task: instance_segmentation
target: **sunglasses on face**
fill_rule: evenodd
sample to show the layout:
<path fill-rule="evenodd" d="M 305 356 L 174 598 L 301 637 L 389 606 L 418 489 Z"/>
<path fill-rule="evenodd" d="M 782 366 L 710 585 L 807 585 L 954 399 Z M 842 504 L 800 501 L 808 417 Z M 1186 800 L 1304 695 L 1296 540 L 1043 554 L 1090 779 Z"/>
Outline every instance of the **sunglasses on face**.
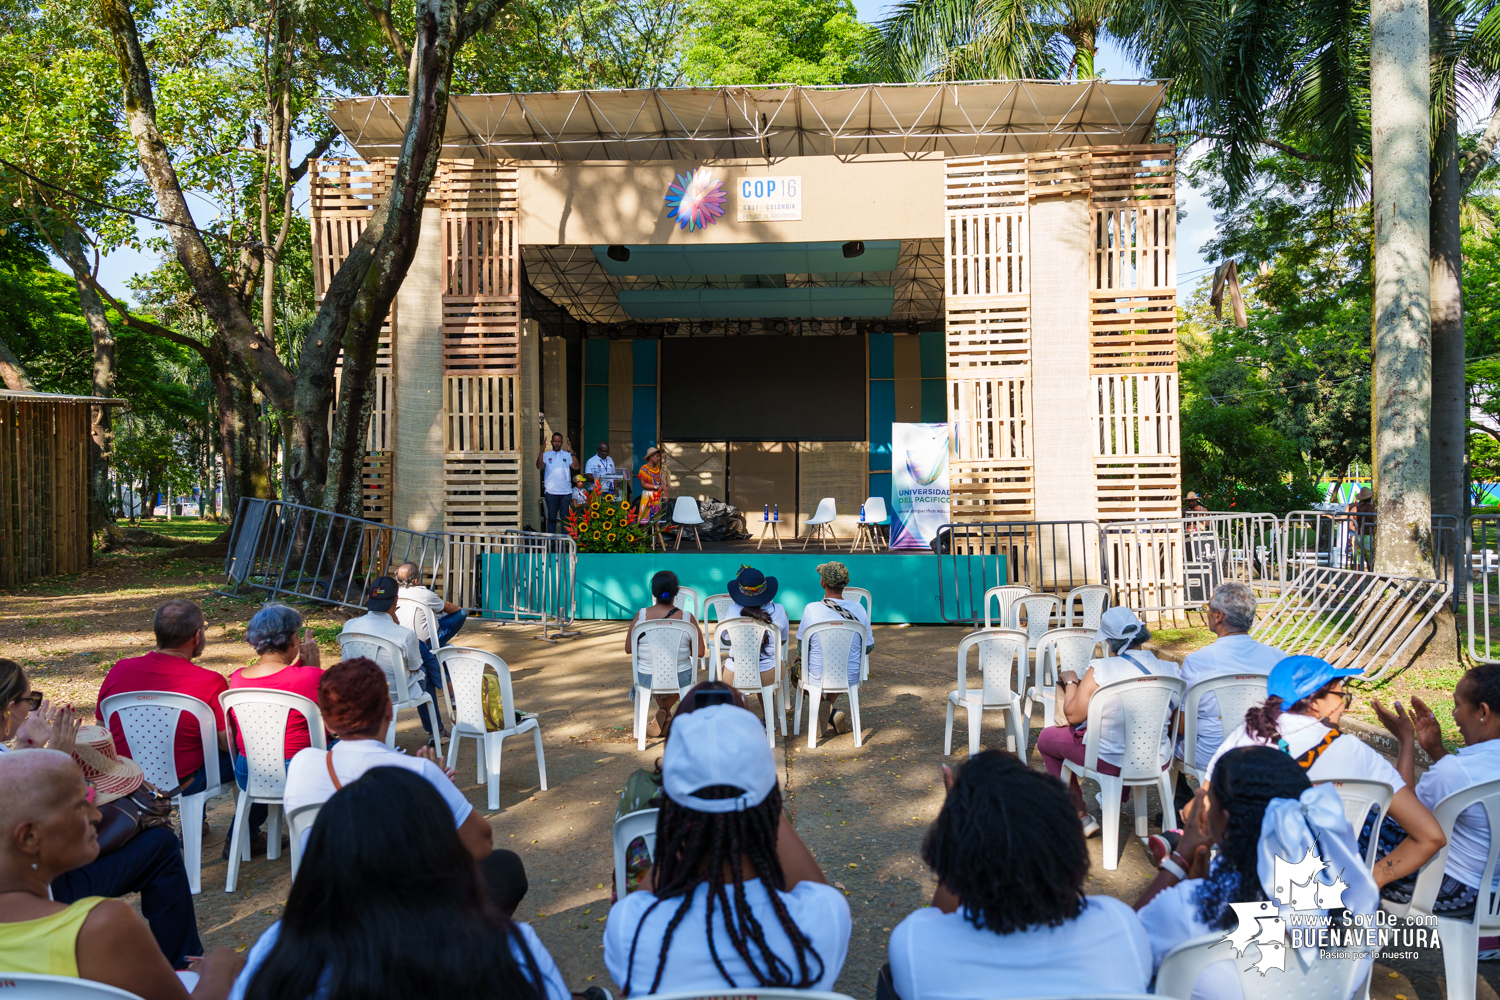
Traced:
<path fill-rule="evenodd" d="M 43 692 L 32 690 L 26 699 L 30 710 L 35 711 L 39 710 L 44 697 Z"/>
<path fill-rule="evenodd" d="M 1355 696 L 1353 692 L 1346 690 L 1329 692 L 1328 693 L 1341 699 L 1345 710 L 1348 710 L 1351 706 Z"/>

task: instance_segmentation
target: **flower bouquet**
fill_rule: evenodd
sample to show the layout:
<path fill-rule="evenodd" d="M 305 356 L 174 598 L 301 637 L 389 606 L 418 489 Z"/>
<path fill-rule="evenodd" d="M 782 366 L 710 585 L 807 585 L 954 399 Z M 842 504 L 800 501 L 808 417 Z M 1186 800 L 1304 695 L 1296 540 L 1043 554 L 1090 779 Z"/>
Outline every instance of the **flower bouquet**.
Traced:
<path fill-rule="evenodd" d="M 587 495 L 584 503 L 569 510 L 565 522 L 567 533 L 575 540 L 578 553 L 641 553 L 649 550 L 649 526 L 639 522 L 632 504 L 604 494 L 596 484 Z"/>

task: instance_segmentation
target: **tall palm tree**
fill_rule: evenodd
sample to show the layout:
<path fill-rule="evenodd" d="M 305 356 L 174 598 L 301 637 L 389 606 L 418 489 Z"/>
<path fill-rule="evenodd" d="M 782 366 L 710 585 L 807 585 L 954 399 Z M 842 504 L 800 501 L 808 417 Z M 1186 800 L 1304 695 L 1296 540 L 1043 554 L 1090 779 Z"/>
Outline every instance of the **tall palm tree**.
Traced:
<path fill-rule="evenodd" d="M 1086 79 L 1094 76 L 1098 41 L 1102 35 L 1114 33 L 1112 20 L 1122 0 L 901 0 L 882 24 L 876 53 L 887 77 L 894 80 L 937 80 L 1031 78 L 1051 79 L 1062 77 Z"/>

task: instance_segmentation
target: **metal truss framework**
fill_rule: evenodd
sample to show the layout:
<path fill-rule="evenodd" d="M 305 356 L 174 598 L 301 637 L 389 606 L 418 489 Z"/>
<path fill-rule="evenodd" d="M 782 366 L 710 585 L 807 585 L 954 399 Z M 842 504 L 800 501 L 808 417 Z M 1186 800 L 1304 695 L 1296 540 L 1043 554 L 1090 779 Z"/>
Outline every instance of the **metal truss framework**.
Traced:
<path fill-rule="evenodd" d="M 1146 142 L 1169 80 L 1013 81 L 985 82 L 762 87 L 685 88 L 455 96 L 450 102 L 442 156 L 457 158 L 570 161 L 628 161 L 763 158 L 773 160 L 802 155 L 947 155 L 987 155 Z M 330 101 L 327 114 L 360 155 L 368 159 L 398 154 L 408 109 L 406 96 L 368 96 Z"/>

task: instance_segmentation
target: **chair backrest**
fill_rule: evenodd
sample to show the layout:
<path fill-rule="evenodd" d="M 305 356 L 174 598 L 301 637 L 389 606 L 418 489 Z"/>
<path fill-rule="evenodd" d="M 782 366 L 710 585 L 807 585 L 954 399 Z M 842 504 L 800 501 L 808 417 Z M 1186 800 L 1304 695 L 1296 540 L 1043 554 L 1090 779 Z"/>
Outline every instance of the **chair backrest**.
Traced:
<path fill-rule="evenodd" d="M 1102 732 L 1103 712 L 1110 701 L 1117 699 L 1123 726 L 1121 776 L 1123 780 L 1157 779 L 1161 772 L 1161 746 L 1172 702 L 1181 699 L 1186 684 L 1179 678 L 1153 675 L 1127 678 L 1100 686 L 1090 699 L 1085 740 L 1085 767 L 1096 771 L 1098 764 L 1098 734 Z"/>
<path fill-rule="evenodd" d="M 312 747 L 328 749 L 320 711 L 316 703 L 303 696 L 277 689 L 257 688 L 234 688 L 221 693 L 219 699 L 227 717 L 232 714 L 233 722 L 243 740 L 248 771 L 247 792 L 251 797 L 280 799 L 283 795 L 286 777 L 285 756 L 285 738 L 288 715 L 295 710 L 306 720 Z"/>
<path fill-rule="evenodd" d="M 804 672 L 809 661 L 809 653 L 813 637 L 817 636 L 822 667 L 821 689 L 825 691 L 848 689 L 848 665 L 853 649 L 857 648 L 862 659 L 866 654 L 864 650 L 864 631 L 860 625 L 842 620 L 815 623 L 802 630 L 799 643 Z M 860 673 L 856 675 L 855 688 L 863 672 L 863 658 Z"/>
<path fill-rule="evenodd" d="M 857 600 L 864 605 L 867 615 L 873 621 L 873 595 L 867 588 L 851 587 L 844 587 L 843 596 L 847 600 Z"/>
<path fill-rule="evenodd" d="M 889 518 L 885 498 L 881 496 L 870 496 L 864 503 L 865 523 L 872 524 L 885 523 Z"/>
<path fill-rule="evenodd" d="M 998 602 L 998 613 L 993 620 L 999 623 L 996 627 L 1005 628 L 1011 620 L 1011 607 L 1016 599 L 1034 593 L 1027 585 L 1002 585 L 987 589 L 984 596 L 984 626 L 986 630 L 992 628 L 992 620 L 990 610 L 992 600 Z"/>
<path fill-rule="evenodd" d="M 391 697 L 394 704 L 406 702 L 409 698 L 409 688 L 405 678 L 407 669 L 402 648 L 390 640 L 383 637 L 368 634 L 348 632 L 337 636 L 341 651 L 341 658 L 346 659 L 366 657 L 376 662 L 386 674 Z M 401 683 L 397 683 L 396 676 L 402 677 Z"/>
<path fill-rule="evenodd" d="M 693 615 L 694 619 L 701 619 L 702 616 L 700 612 L 701 600 L 697 591 L 693 588 L 681 585 L 677 594 L 673 600 L 673 605 Z"/>
<path fill-rule="evenodd" d="M 1072 625 L 1074 621 L 1074 603 L 1076 598 L 1080 607 L 1078 623 L 1080 627 L 1094 630 L 1098 629 L 1103 612 L 1110 606 L 1110 587 L 1100 584 L 1078 586 L 1069 591 L 1064 601 L 1064 612 L 1067 617 L 1067 624 Z"/>
<path fill-rule="evenodd" d="M 1077 627 L 1063 627 L 1047 631 L 1036 643 L 1036 667 L 1038 684 L 1045 686 L 1055 685 L 1059 672 L 1071 669 L 1080 679 L 1088 668 L 1096 647 L 1093 631 Z M 1041 673 L 1045 665 L 1050 676 L 1043 677 Z"/>
<path fill-rule="evenodd" d="M 776 658 L 776 673 L 780 673 L 781 658 L 779 629 L 775 626 L 740 616 L 720 622 L 715 626 L 711 648 L 714 652 L 713 676 L 716 680 L 720 674 L 719 660 L 723 638 L 727 637 L 730 646 L 729 655 L 734 661 L 733 686 L 742 690 L 761 691 L 760 668 L 760 652 L 769 638 L 770 653 Z"/>
<path fill-rule="evenodd" d="M 1285 947 L 1285 971 L 1276 969 L 1262 970 L 1258 967 L 1261 957 L 1259 946 L 1251 942 L 1239 958 L 1223 933 L 1216 932 L 1180 944 L 1165 955 L 1157 974 L 1155 993 L 1184 1000 L 1191 998 L 1197 977 L 1208 965 L 1228 959 L 1234 962 L 1244 1000 L 1283 1000 L 1292 996 L 1300 1000 L 1348 1000 L 1367 970 L 1366 963 L 1343 957 L 1320 958 L 1315 948 L 1310 962 L 1304 961 L 1301 950 Z"/>
<path fill-rule="evenodd" d="M 1420 872 L 1413 891 L 1411 904 L 1413 912 L 1430 913 L 1441 885 L 1456 821 L 1463 812 L 1476 804 L 1482 807 L 1489 824 L 1489 846 L 1486 863 L 1480 885 L 1493 885 L 1500 855 L 1500 779 L 1470 787 L 1441 800 L 1431 809 L 1449 842 L 1434 856 Z M 1500 893 L 1480 892 L 1473 920 L 1481 935 L 1490 936 L 1500 929 Z"/>
<path fill-rule="evenodd" d="M 1028 636 L 1028 641 L 1034 646 L 1045 633 L 1053 629 L 1055 620 L 1057 628 L 1067 624 L 1063 616 L 1063 601 L 1054 595 L 1030 594 L 1016 599 L 1011 605 L 1009 627 L 1013 629 L 1021 629 L 1021 618 L 1025 616 L 1025 630 Z"/>
<path fill-rule="evenodd" d="M 957 653 L 957 689 L 962 700 L 968 690 L 967 675 L 967 662 L 970 650 L 977 647 L 982 691 L 982 703 L 986 705 L 1008 705 L 1013 692 L 1012 679 L 1017 663 L 1024 664 L 1019 668 L 1024 670 L 1028 639 L 1024 632 L 1012 629 L 987 629 L 965 635 L 960 642 Z"/>
<path fill-rule="evenodd" d="M 216 725 L 212 708 L 202 700 L 173 692 L 153 691 L 138 691 L 117 694 L 104 699 L 96 713 L 107 728 L 114 716 L 118 715 L 130 756 L 142 767 L 145 778 L 160 789 L 169 790 L 177 787 L 186 776 L 177 774 L 175 755 L 175 737 L 182 712 L 191 713 L 198 722 L 200 734 L 203 738 L 205 775 L 208 790 L 216 789 L 225 776 L 219 775 L 219 759 L 216 750 Z"/>
<path fill-rule="evenodd" d="M 707 991 L 662 992 L 652 994 L 652 1000 L 729 1000 L 754 1000 L 758 997 L 773 998 L 777 1000 L 853 1000 L 848 995 L 832 992 L 788 988 L 757 987 L 744 989 L 723 989 L 717 988 Z"/>
<path fill-rule="evenodd" d="M 657 619 L 636 622 L 631 628 L 632 666 L 635 673 L 652 676 L 652 690 L 675 693 L 679 691 L 678 677 L 680 644 L 685 637 L 688 641 L 691 656 L 695 661 L 699 655 L 697 630 L 682 619 Z"/>
<path fill-rule="evenodd" d="M 398 597 L 395 609 L 399 621 L 414 632 L 420 641 L 426 641 L 431 649 L 437 648 L 439 634 L 436 615 L 427 603 Z"/>
<path fill-rule="evenodd" d="M 712 611 L 716 620 L 726 620 L 728 610 L 734 603 L 732 598 L 726 593 L 710 595 L 702 601 L 702 614 L 698 616 L 701 620 L 707 620 L 708 613 Z"/>
<path fill-rule="evenodd" d="M 104 998 L 116 998 L 120 1000 L 142 1000 L 138 995 L 119 988 L 94 981 L 71 977 L 12 972 L 0 972 L 0 1000 L 56 1000 L 100 1000 Z"/>
<path fill-rule="evenodd" d="M 1209 760 L 1196 761 L 1200 704 L 1204 695 L 1212 693 L 1217 701 L 1222 734 L 1226 737 L 1232 734 L 1235 725 L 1243 725 L 1246 713 L 1250 708 L 1265 702 L 1268 677 L 1255 674 L 1236 674 L 1209 678 L 1196 683 L 1186 690 L 1181 716 L 1184 739 L 1183 751 L 1185 764 L 1190 767 L 1206 767 Z"/>
<path fill-rule="evenodd" d="M 469 647 L 449 646 L 434 652 L 441 671 L 453 692 L 453 720 L 456 728 L 462 726 L 466 732 L 488 732 L 483 703 L 484 674 L 486 667 L 492 669 L 498 678 L 502 699 L 502 718 L 507 724 L 505 729 L 514 728 L 514 702 L 509 667 L 501 657 L 486 651 Z"/>
<path fill-rule="evenodd" d="M 613 854 L 617 900 L 624 900 L 626 893 L 626 852 L 630 843 L 638 837 L 644 837 L 648 856 L 654 860 L 655 850 L 658 809 L 653 808 L 634 811 L 615 820 L 612 829 Z"/>
<path fill-rule="evenodd" d="M 318 802 L 304 804 L 286 812 L 290 838 L 304 842 L 309 832 L 314 825 L 323 803 Z"/>
<path fill-rule="evenodd" d="M 1377 810 L 1374 826 L 1377 835 L 1371 836 L 1364 861 L 1372 872 L 1379 845 L 1378 831 L 1394 796 L 1394 789 L 1388 783 L 1367 779 L 1330 779 L 1313 782 L 1319 785 L 1330 785 L 1338 794 L 1351 827 L 1358 835 L 1372 808 Z"/>
<path fill-rule="evenodd" d="M 836 518 L 835 498 L 825 497 L 820 500 L 814 516 L 808 523 L 830 523 Z"/>
<path fill-rule="evenodd" d="M 676 523 L 694 525 L 704 523 L 695 497 L 684 495 L 679 495 L 674 502 L 671 520 Z"/>

